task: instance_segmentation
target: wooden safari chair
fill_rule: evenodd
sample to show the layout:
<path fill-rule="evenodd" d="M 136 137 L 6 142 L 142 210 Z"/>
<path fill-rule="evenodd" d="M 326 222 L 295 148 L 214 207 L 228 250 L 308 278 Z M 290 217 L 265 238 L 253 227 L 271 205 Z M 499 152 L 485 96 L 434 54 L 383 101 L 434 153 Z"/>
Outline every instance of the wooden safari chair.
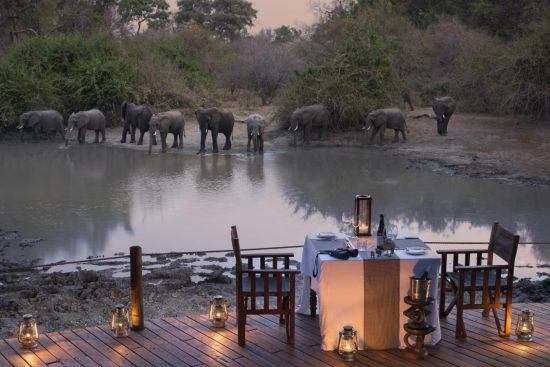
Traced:
<path fill-rule="evenodd" d="M 247 315 L 256 314 L 271 314 L 280 315 L 280 322 L 286 324 L 287 343 L 294 344 L 295 315 L 295 278 L 299 271 L 289 269 L 292 253 L 258 253 L 246 255 L 241 255 L 239 240 L 236 226 L 231 226 L 231 240 L 236 262 L 235 268 L 236 272 L 236 301 L 238 332 L 238 345 L 245 346 L 245 327 Z M 260 259 L 260 269 L 254 269 L 254 259 Z M 276 308 L 270 308 L 270 298 L 276 298 Z M 256 307 L 257 298 L 263 299 L 263 307 Z M 272 268 L 266 268 L 266 260 L 272 263 Z M 282 260 L 282 268 L 278 268 L 279 260 Z M 248 263 L 243 267 L 243 259 Z"/>
<path fill-rule="evenodd" d="M 487 250 L 440 250 L 436 252 L 442 255 L 441 270 L 439 315 L 444 318 L 450 313 L 455 305 L 457 306 L 455 338 L 466 338 L 466 334 L 463 317 L 464 309 L 483 309 L 483 316 L 488 317 L 492 309 L 499 336 L 508 337 L 511 331 L 512 301 L 514 266 L 517 249 L 520 238 L 502 227 L 497 223 L 493 223 L 489 244 Z M 505 308 L 504 330 L 501 326 L 497 309 Z M 446 293 L 452 291 L 455 296 L 445 309 Z M 449 255 L 453 255 L 452 271 L 447 272 L 447 259 Z M 504 260 L 506 264 L 494 265 L 493 260 L 495 254 Z M 481 292 L 481 303 L 476 303 L 476 292 Z M 469 295 L 468 303 L 464 303 L 464 293 Z M 486 264 L 482 264 L 483 254 L 487 254 Z M 459 264 L 459 256 L 463 257 L 464 264 Z M 473 254 L 475 254 L 475 265 L 471 264 Z M 505 296 L 505 302 L 501 303 L 501 296 Z M 506 273 L 505 279 L 502 274 Z"/>

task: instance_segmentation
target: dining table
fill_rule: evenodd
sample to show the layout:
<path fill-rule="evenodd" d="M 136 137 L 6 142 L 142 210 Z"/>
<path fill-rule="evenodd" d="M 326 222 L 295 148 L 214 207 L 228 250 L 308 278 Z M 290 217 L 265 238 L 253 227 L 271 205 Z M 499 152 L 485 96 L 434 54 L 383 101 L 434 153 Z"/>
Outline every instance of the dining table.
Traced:
<path fill-rule="evenodd" d="M 434 327 L 434 331 L 425 338 L 425 344 L 433 346 L 439 342 L 441 338 L 436 292 L 438 288 L 438 274 L 441 258 L 418 237 L 397 238 L 394 240 L 396 247 L 392 254 L 376 254 L 376 237 L 351 237 L 345 234 L 337 233 L 333 237 L 317 234 L 308 234 L 305 239 L 300 267 L 303 280 L 301 303 L 297 309 L 298 313 L 310 315 L 310 290 L 314 291 L 318 299 L 317 310 L 323 350 L 330 351 L 338 348 L 339 333 L 345 325 L 351 325 L 357 332 L 358 349 L 382 350 L 406 347 L 404 340 L 405 332 L 403 325 L 409 320 L 404 313 L 410 306 L 403 301 L 410 294 L 410 277 L 423 275 L 426 271 L 430 281 L 429 296 L 434 298 L 434 302 L 426 307 L 426 321 Z M 333 257 L 323 251 L 347 247 L 359 249 L 358 255 L 345 260 Z"/>

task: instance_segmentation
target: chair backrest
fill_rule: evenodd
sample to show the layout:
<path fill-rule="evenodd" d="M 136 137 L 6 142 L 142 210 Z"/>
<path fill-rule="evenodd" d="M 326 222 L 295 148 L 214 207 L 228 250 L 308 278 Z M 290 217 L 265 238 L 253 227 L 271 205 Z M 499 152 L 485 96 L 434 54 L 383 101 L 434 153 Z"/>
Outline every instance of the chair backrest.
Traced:
<path fill-rule="evenodd" d="M 496 254 L 504 260 L 509 265 L 513 268 L 517 251 L 519 240 L 519 236 L 505 229 L 496 222 L 493 225 L 488 250 L 489 264 L 492 264 L 493 258 L 493 254 Z"/>
<path fill-rule="evenodd" d="M 231 229 L 231 238 L 232 246 L 235 257 L 236 262 L 235 267 L 236 273 L 239 274 L 242 272 L 242 263 L 240 247 L 238 235 L 236 226 L 232 226 Z"/>

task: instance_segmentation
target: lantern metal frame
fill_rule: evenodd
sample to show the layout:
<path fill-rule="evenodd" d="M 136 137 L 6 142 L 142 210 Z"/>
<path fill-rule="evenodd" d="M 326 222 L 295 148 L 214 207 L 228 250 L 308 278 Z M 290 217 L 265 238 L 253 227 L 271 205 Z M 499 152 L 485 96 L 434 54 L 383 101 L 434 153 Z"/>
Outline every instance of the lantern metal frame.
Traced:
<path fill-rule="evenodd" d="M 228 307 L 228 303 L 226 299 L 221 295 L 217 295 L 210 303 L 209 312 L 209 316 L 208 318 L 214 327 L 221 328 L 225 327 L 225 324 L 229 317 Z M 217 315 L 218 311 L 220 314 L 219 316 Z"/>
<path fill-rule="evenodd" d="M 533 336 L 535 329 L 534 313 L 527 308 L 522 308 L 521 313 L 518 317 L 518 321 L 516 327 L 516 336 L 519 341 L 529 342 L 533 341 Z M 523 329 L 527 326 L 527 330 Z"/>
<path fill-rule="evenodd" d="M 21 320 L 18 325 L 18 340 L 22 347 L 28 349 L 36 347 L 39 339 L 39 334 L 36 320 L 33 318 L 32 314 L 25 314 Z"/>
<path fill-rule="evenodd" d="M 344 326 L 342 331 L 339 332 L 338 347 L 338 353 L 342 360 L 350 362 L 355 360 L 355 355 L 358 351 L 357 331 L 353 329 L 353 327 L 349 325 Z M 351 351 L 343 350 L 342 345 L 342 340 L 350 340 L 350 337 L 353 343 L 353 347 Z"/>
<path fill-rule="evenodd" d="M 129 335 L 130 323 L 130 314 L 128 309 L 122 304 L 117 304 L 114 309 L 112 313 L 111 324 L 111 329 L 115 337 L 125 337 Z"/>
<path fill-rule="evenodd" d="M 355 203 L 354 214 L 353 222 L 354 232 L 356 236 L 372 236 L 372 197 L 369 195 L 360 195 L 356 195 L 354 203 Z M 361 216 L 364 216 L 366 231 L 360 227 Z M 365 211 L 362 214 L 362 209 Z M 364 206 L 361 204 L 365 203 Z"/>

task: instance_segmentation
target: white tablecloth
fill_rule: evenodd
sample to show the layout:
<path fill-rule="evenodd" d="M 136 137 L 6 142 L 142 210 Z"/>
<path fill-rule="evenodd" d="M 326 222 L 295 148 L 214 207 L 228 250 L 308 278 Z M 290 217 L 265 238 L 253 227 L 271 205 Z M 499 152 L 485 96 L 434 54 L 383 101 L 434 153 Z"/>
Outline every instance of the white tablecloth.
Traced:
<path fill-rule="evenodd" d="M 369 262 L 379 262 L 386 261 L 391 258 L 377 257 L 371 260 L 369 252 L 361 252 L 359 256 L 348 260 L 341 260 L 325 255 L 319 255 L 317 277 L 312 277 L 316 255 L 319 249 L 331 249 L 345 246 L 345 235 L 340 235 L 334 240 L 321 240 L 315 235 L 308 235 L 305 240 L 301 265 L 301 270 L 303 278 L 303 286 L 301 304 L 298 308 L 297 313 L 310 314 L 309 299 L 309 287 L 317 292 L 318 298 L 318 311 L 323 350 L 337 350 L 338 333 L 346 325 L 351 325 L 357 330 L 359 349 L 369 349 L 374 348 L 365 342 L 365 327 L 365 288 L 364 267 L 369 266 Z M 427 322 L 435 326 L 435 331 L 425 338 L 425 342 L 429 345 L 435 345 L 441 338 L 441 333 L 438 315 L 437 299 L 438 281 L 438 272 L 440 264 L 440 257 L 433 251 L 428 249 L 424 255 L 418 256 L 409 255 L 403 250 L 396 250 L 393 260 L 399 260 L 399 330 L 384 330 L 392 335 L 396 345 L 391 348 L 405 348 L 403 340 L 405 333 L 403 326 L 409 319 L 402 313 L 409 307 L 403 300 L 409 293 L 410 284 L 409 277 L 414 275 L 420 276 L 424 271 L 428 271 L 431 281 L 430 296 L 437 300 L 434 304 L 425 308 L 431 312 L 427 317 Z M 399 248 L 424 246 L 423 242 L 418 239 L 395 240 Z M 376 307 L 389 307 L 391 305 L 377 304 Z M 373 318 L 372 323 L 382 322 Z M 377 287 L 377 283 L 368 286 Z M 377 291 L 385 292 L 383 288 Z M 380 287 L 387 286 L 381 283 Z"/>

